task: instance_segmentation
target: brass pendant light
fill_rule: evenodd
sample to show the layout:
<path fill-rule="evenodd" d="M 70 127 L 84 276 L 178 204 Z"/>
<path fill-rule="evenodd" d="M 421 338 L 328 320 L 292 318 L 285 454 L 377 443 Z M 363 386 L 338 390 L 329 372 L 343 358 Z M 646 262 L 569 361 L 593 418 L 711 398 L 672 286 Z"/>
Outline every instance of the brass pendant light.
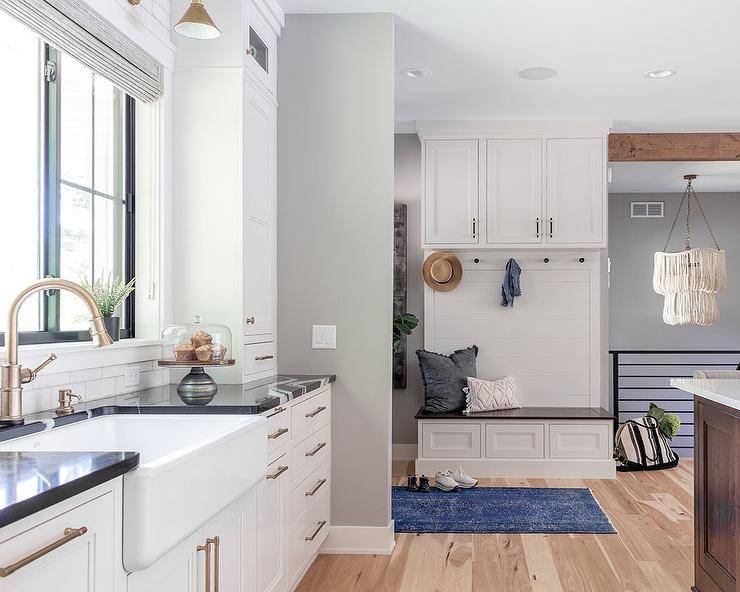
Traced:
<path fill-rule="evenodd" d="M 174 27 L 174 29 L 177 33 L 186 37 L 197 39 L 213 39 L 219 37 L 221 32 L 215 24 L 207 12 L 203 4 L 203 0 L 191 0 L 191 4 L 182 17 Z"/>

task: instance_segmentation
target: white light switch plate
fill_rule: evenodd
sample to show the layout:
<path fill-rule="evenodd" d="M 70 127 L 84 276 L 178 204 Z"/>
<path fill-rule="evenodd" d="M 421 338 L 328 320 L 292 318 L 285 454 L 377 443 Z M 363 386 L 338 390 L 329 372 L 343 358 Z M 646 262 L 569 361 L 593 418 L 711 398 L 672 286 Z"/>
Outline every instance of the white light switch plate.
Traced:
<path fill-rule="evenodd" d="M 124 387 L 136 387 L 140 386 L 140 372 L 139 367 L 135 366 L 130 367 L 125 367 L 123 379 Z"/>
<path fill-rule="evenodd" d="M 336 349 L 336 326 L 330 325 L 313 325 L 312 334 L 312 349 Z"/>

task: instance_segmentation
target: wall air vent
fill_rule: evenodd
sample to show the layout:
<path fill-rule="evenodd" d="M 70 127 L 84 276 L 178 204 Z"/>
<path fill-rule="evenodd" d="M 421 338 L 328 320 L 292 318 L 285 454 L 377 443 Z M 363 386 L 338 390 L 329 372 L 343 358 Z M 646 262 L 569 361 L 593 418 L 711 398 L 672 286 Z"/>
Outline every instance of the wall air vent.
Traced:
<path fill-rule="evenodd" d="M 631 202 L 630 215 L 631 218 L 664 218 L 664 202 Z"/>

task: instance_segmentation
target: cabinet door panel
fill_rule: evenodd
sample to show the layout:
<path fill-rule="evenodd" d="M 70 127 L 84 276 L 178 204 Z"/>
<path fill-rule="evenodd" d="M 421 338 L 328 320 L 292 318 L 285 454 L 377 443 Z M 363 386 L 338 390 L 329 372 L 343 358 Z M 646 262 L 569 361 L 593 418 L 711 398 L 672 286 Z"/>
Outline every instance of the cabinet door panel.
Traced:
<path fill-rule="evenodd" d="M 287 454 L 268 466 L 267 477 L 257 488 L 257 588 L 258 592 L 281 592 L 285 586 L 287 572 L 286 507 L 288 478 L 289 472 L 283 467 L 287 467 Z"/>
<path fill-rule="evenodd" d="M 275 308 L 276 304 L 275 277 L 276 256 L 275 241 L 275 109 L 251 91 L 252 95 L 248 97 L 246 109 L 246 122 L 244 178 L 245 193 L 244 262 L 244 335 L 270 335 L 275 333 Z"/>
<path fill-rule="evenodd" d="M 740 418 L 714 405 L 697 402 L 695 412 L 696 448 L 695 505 L 695 551 L 697 587 L 702 592 L 722 591 L 727 592 L 736 590 L 736 542 L 737 476 L 736 449 L 740 427 Z"/>
<path fill-rule="evenodd" d="M 603 140 L 599 138 L 547 139 L 546 205 L 547 242 L 553 244 L 578 243 L 602 243 L 604 237 L 603 218 L 605 203 L 604 170 L 604 149 Z"/>
<path fill-rule="evenodd" d="M 144 570 L 131 573 L 127 579 L 127 592 L 198 592 L 204 589 L 204 581 L 197 582 L 197 563 L 203 561 L 202 552 L 198 553 L 195 548 L 201 543 L 202 536 L 200 530 L 179 544 L 148 568 Z"/>
<path fill-rule="evenodd" d="M 478 212 L 479 190 L 479 146 L 477 140 L 430 140 L 425 143 L 425 240 L 427 244 L 478 244 L 479 216 Z"/>
<path fill-rule="evenodd" d="M 491 244 L 538 244 L 543 242 L 544 225 L 542 219 L 542 141 L 538 139 L 504 139 L 487 141 L 486 208 L 486 243 Z"/>

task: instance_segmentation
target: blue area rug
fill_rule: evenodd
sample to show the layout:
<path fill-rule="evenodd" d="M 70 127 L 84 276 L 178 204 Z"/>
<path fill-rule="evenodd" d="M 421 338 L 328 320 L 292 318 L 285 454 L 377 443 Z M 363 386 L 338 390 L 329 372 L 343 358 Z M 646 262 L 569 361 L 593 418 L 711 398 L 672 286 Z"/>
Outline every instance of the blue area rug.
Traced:
<path fill-rule="evenodd" d="M 409 491 L 403 487 L 392 487 L 392 511 L 396 532 L 413 533 L 558 533 L 603 534 L 616 533 L 615 529 L 588 488 L 558 488 L 480 487 L 452 492 L 444 492 L 434 489 L 426 493 Z"/>

